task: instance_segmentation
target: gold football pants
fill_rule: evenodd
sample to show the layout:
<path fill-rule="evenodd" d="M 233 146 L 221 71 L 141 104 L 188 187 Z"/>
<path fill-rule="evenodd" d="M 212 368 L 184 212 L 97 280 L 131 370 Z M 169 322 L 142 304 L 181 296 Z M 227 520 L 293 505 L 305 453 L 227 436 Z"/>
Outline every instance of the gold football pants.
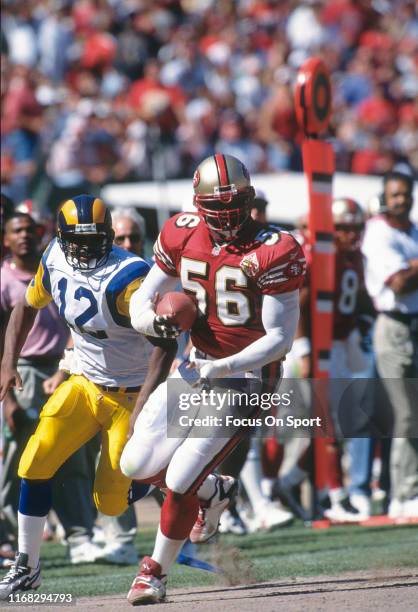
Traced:
<path fill-rule="evenodd" d="M 103 513 L 109 515 L 119 515 L 126 509 L 128 489 L 131 481 L 122 474 L 119 465 L 121 453 L 126 443 L 130 417 L 135 405 L 137 393 L 115 392 L 106 392 L 81 375 L 73 375 L 56 389 L 42 410 L 38 427 L 29 440 L 20 460 L 18 473 L 20 477 L 30 480 L 43 480 L 52 478 L 60 466 L 77 450 L 101 430 L 101 452 L 95 478 L 93 495 L 96 506 Z"/>

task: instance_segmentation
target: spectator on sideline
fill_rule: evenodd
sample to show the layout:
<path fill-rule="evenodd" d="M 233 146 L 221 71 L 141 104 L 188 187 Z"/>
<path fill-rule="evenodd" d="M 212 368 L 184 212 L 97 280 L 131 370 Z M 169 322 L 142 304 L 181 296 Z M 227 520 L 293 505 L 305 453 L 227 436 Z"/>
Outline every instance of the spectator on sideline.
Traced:
<path fill-rule="evenodd" d="M 69 336 L 67 327 L 59 316 L 56 306 L 52 304 L 41 311 L 24 345 L 17 365 L 24 384 L 22 390 L 10 389 L 4 400 L 5 417 L 8 429 L 5 455 L 8 468 L 3 482 L 10 483 L 10 488 L 5 497 L 5 507 L 11 506 L 12 516 L 16 516 L 18 506 L 20 479 L 17 475 L 17 467 L 24 447 L 37 426 L 39 413 L 49 394 L 45 389 L 45 385 L 56 372 Z M 89 482 L 81 453 L 75 453 L 62 467 L 53 483 L 54 508 L 64 528 L 71 562 L 76 563 L 94 561 L 99 550 L 90 543 L 94 518 L 92 506 L 89 502 L 90 496 Z M 1 269 L 2 279 L 0 297 L 3 335 L 6 328 L 7 321 L 14 306 L 24 295 L 28 284 L 36 271 L 40 257 L 37 227 L 31 216 L 25 213 L 15 212 L 6 220 L 4 238 L 5 246 L 10 249 L 10 257 L 3 262 Z M 3 336 L 0 343 L 3 350 Z"/>
<path fill-rule="evenodd" d="M 33 196 L 35 188 L 52 206 L 75 192 L 87 191 L 105 181 L 142 180 L 189 177 L 190 168 L 212 153 L 215 142 L 223 142 L 230 152 L 242 152 L 248 165 L 262 171 L 301 170 L 300 137 L 294 114 L 292 88 L 299 67 L 309 54 L 325 58 L 335 87 L 333 126 L 339 171 L 384 174 L 395 162 L 407 161 L 417 169 L 418 160 L 414 136 L 417 127 L 415 63 L 416 47 L 415 3 L 410 0 L 360 2 L 352 0 L 257 2 L 253 0 L 239 0 L 225 5 L 221 2 L 145 2 L 55 2 L 14 0 L 2 6 L 2 182 L 16 201 Z"/>
<path fill-rule="evenodd" d="M 132 207 L 115 209 L 111 210 L 112 218 L 112 223 L 115 234 L 114 243 L 118 246 L 135 254 L 142 257 L 146 235 L 146 227 L 144 218 Z"/>
<path fill-rule="evenodd" d="M 370 221 L 367 226 L 362 248 L 365 259 L 366 285 L 379 314 L 375 327 L 374 346 L 377 369 L 392 405 L 394 426 L 390 463 L 391 469 L 391 502 L 389 508 L 389 516 L 396 518 L 418 517 L 418 407 L 412 379 L 418 379 L 418 226 L 409 219 L 413 203 L 413 179 L 408 175 L 393 171 L 384 176 L 383 213 Z"/>
<path fill-rule="evenodd" d="M 8 249 L 5 247 L 3 238 L 4 236 L 4 230 L 5 224 L 8 218 L 12 215 L 14 208 L 14 203 L 6 194 L 2 192 L 1 194 L 0 207 L 0 231 L 1 235 L 0 256 L 0 262 L 6 257 L 8 253 Z"/>

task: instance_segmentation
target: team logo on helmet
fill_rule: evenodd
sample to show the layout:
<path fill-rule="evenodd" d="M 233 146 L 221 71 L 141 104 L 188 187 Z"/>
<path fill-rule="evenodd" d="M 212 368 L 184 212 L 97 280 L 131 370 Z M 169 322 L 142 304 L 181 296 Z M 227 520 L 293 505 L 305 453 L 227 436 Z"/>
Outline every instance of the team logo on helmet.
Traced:
<path fill-rule="evenodd" d="M 259 264 L 256 252 L 251 254 L 244 256 L 240 263 L 240 267 L 246 276 L 252 278 L 256 276 L 259 270 Z"/>
<path fill-rule="evenodd" d="M 193 188 L 196 188 L 198 185 L 200 181 L 200 174 L 198 169 L 196 169 L 194 173 L 193 180 Z"/>

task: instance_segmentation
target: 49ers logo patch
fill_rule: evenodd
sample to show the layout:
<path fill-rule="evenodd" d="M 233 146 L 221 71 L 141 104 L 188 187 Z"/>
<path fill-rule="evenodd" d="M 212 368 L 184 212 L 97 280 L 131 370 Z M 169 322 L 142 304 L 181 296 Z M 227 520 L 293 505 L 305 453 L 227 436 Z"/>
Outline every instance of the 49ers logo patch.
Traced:
<path fill-rule="evenodd" d="M 304 270 L 304 267 L 302 263 L 298 261 L 294 261 L 296 262 L 292 262 L 285 268 L 284 273 L 288 277 L 296 277 L 302 274 Z"/>
<path fill-rule="evenodd" d="M 193 179 L 193 187 L 195 188 L 199 185 L 200 181 L 200 175 L 199 170 L 197 170 L 194 172 Z"/>
<path fill-rule="evenodd" d="M 259 271 L 259 264 L 256 252 L 251 254 L 244 256 L 240 263 L 240 267 L 244 273 L 248 277 L 255 277 Z"/>

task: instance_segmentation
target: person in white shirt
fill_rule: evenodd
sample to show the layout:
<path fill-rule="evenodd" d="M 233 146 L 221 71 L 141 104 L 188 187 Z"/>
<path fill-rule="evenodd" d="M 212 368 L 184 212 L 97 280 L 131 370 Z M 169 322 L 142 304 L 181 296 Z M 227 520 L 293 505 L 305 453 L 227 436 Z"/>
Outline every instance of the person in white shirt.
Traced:
<path fill-rule="evenodd" d="M 365 275 L 367 288 L 379 313 L 375 327 L 374 342 L 377 370 L 392 405 L 394 426 L 391 454 L 391 502 L 388 514 L 394 518 L 405 517 L 418 517 L 418 404 L 416 400 L 418 372 L 418 226 L 409 219 L 413 203 L 413 181 L 410 176 L 397 172 L 391 172 L 385 175 L 382 212 L 368 223 L 362 248 L 365 259 Z"/>

